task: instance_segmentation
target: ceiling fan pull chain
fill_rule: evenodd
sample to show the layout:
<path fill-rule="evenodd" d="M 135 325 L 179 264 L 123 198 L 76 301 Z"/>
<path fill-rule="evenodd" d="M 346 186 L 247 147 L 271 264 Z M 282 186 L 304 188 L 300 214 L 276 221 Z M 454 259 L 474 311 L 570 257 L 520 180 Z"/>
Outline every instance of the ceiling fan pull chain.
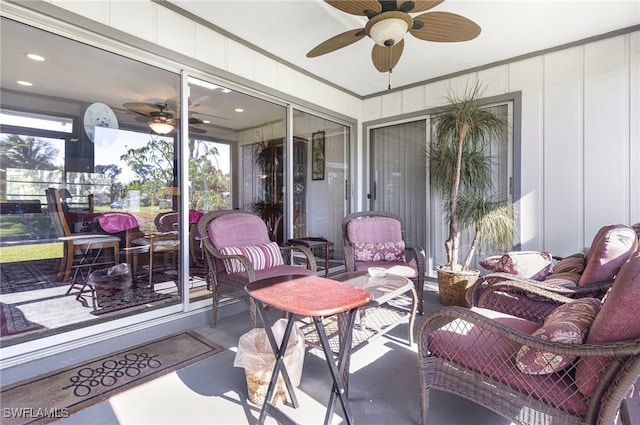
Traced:
<path fill-rule="evenodd" d="M 391 88 L 391 74 L 393 69 L 391 68 L 389 68 L 388 75 L 388 90 L 392 89 Z M 393 59 L 391 50 L 390 48 L 388 49 L 389 53 L 389 62 L 390 64 L 393 63 Z"/>

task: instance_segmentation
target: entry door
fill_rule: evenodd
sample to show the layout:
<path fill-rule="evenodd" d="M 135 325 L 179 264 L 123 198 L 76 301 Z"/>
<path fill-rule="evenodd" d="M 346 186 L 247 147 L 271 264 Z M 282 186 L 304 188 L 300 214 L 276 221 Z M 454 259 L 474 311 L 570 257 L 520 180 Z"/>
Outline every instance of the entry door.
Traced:
<path fill-rule="evenodd" d="M 427 242 L 426 235 L 427 222 L 426 201 L 426 167 L 427 123 L 425 119 L 370 130 L 370 149 L 371 155 L 369 204 L 371 210 L 379 210 L 394 213 L 401 217 L 405 225 L 405 238 L 411 245 L 425 247 Z"/>

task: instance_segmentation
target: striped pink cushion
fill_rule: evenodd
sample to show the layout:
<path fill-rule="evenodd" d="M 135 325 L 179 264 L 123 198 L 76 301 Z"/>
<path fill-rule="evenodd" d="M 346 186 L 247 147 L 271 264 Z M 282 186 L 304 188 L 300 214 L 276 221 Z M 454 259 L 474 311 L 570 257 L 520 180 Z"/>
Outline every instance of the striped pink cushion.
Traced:
<path fill-rule="evenodd" d="M 248 258 L 255 270 L 261 270 L 270 268 L 284 264 L 280 249 L 276 242 L 269 243 L 256 246 L 234 247 L 229 247 L 221 248 L 220 251 L 223 255 L 242 255 Z M 238 273 L 246 271 L 241 262 L 235 259 L 224 259 L 225 268 L 228 274 Z"/>

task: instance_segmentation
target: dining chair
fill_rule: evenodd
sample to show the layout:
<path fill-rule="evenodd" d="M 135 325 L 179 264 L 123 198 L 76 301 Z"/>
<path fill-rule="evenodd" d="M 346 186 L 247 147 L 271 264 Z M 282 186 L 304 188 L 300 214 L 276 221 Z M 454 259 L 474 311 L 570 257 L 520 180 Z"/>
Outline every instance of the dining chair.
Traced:
<path fill-rule="evenodd" d="M 198 258 L 196 252 L 196 246 L 201 246 L 201 238 L 197 230 L 197 223 L 204 213 L 194 210 L 189 210 L 189 252 L 192 264 L 198 264 Z M 170 232 L 179 230 L 179 223 L 180 217 L 178 211 L 170 211 L 166 212 L 160 213 L 153 219 L 156 227 L 159 232 Z"/>
<path fill-rule="evenodd" d="M 59 190 L 55 188 L 49 188 L 45 190 L 49 214 L 56 232 L 59 241 L 63 243 L 63 256 L 60 262 L 58 278 L 66 282 L 69 278 L 73 269 L 77 272 L 82 268 L 92 269 L 111 264 L 118 264 L 119 256 L 120 238 L 111 235 L 87 232 L 73 234 L 70 230 L 63 211 Z M 86 282 L 76 282 L 75 276 L 67 294 L 77 285 L 82 285 L 81 292 L 86 288 Z M 99 260 L 108 250 L 110 254 L 110 259 Z"/>
<path fill-rule="evenodd" d="M 140 254 L 148 254 L 148 283 L 150 288 L 154 290 L 153 277 L 154 259 L 159 254 L 170 255 L 172 260 L 172 267 L 176 266 L 176 256 L 180 249 L 180 240 L 176 224 L 178 223 L 179 217 L 178 212 L 174 211 L 158 213 L 154 219 L 156 230 L 143 232 L 138 226 L 127 230 L 125 236 L 126 242 L 127 262 L 131 261 L 133 273 L 137 274 L 139 266 L 139 260 Z"/>

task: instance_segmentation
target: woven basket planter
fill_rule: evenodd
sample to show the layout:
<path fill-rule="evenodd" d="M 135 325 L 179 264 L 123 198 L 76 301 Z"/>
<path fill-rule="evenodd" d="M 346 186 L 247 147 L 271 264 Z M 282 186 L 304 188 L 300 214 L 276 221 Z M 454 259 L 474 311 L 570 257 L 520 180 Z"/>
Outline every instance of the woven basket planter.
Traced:
<path fill-rule="evenodd" d="M 437 270 L 439 293 L 440 302 L 445 305 L 450 306 L 461 306 L 466 307 L 467 303 L 465 299 L 465 293 L 467 289 L 477 281 L 480 272 L 478 270 L 460 271 L 450 271 L 439 268 Z"/>

